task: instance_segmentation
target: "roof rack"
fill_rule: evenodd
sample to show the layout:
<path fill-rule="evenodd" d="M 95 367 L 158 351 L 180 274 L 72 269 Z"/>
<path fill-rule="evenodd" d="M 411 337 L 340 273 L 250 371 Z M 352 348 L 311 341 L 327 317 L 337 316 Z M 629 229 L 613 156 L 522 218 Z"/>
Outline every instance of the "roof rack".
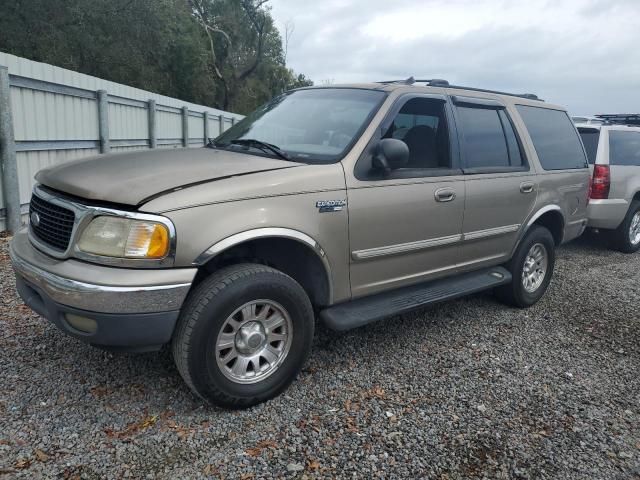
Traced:
<path fill-rule="evenodd" d="M 451 85 L 447 80 L 441 79 L 416 79 L 412 76 L 404 80 L 394 80 L 377 82 L 375 83 L 388 84 L 397 84 L 412 85 L 416 83 L 422 83 L 432 87 L 455 88 L 488 93 L 492 93 L 501 95 L 505 95 L 523 98 L 531 100 L 544 101 L 534 94 L 528 93 L 517 94 L 500 91 L 463 86 Z"/>
<path fill-rule="evenodd" d="M 640 114 L 596 114 L 595 117 L 604 120 L 608 124 L 625 125 L 640 126 Z"/>
<path fill-rule="evenodd" d="M 449 82 L 447 80 L 439 79 L 416 79 L 412 76 L 408 78 L 400 80 L 395 80 L 379 81 L 374 83 L 389 84 L 397 84 L 412 85 L 416 83 L 425 83 L 429 86 L 449 86 Z"/>

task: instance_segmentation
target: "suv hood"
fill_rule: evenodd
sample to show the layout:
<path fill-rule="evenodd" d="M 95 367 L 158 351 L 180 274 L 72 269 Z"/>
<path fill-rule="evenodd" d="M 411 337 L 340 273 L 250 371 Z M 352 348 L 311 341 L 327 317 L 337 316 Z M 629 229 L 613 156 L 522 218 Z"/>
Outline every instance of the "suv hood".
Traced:
<path fill-rule="evenodd" d="M 303 165 L 277 159 L 235 152 L 205 148 L 185 149 L 158 150 L 93 157 L 41 170 L 35 177 L 40 184 L 62 192 L 89 200 L 111 202 L 125 205 L 138 206 L 153 198 L 187 187 L 226 178 L 279 169 L 297 167 Z"/>

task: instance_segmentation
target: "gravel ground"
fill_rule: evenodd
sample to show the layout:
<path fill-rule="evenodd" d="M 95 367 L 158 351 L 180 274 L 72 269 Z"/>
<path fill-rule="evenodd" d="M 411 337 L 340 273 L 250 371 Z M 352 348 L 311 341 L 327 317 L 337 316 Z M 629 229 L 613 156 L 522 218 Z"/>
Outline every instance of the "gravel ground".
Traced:
<path fill-rule="evenodd" d="M 343 334 L 319 329 L 311 358 L 297 381 L 281 397 L 247 411 L 229 412 L 206 406 L 183 385 L 168 353 L 135 355 L 105 353 L 66 337 L 23 305 L 16 296 L 5 240 L 0 240 L 0 472 L 4 478 L 299 478 L 485 478 L 640 479 L 640 325 L 639 304 L 640 254 L 629 256 L 605 250 L 597 239 L 586 237 L 560 249 L 553 285 L 541 302 L 527 311 L 500 306 L 489 294 L 473 296 Z"/>

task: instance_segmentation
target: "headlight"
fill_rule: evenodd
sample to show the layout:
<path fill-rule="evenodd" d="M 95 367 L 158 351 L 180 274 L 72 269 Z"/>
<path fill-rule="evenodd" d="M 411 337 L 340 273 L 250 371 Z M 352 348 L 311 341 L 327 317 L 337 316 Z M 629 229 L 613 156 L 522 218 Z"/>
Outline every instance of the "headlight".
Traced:
<path fill-rule="evenodd" d="M 122 258 L 157 259 L 165 257 L 169 253 L 170 243 L 169 232 L 166 225 L 157 222 L 109 216 L 100 216 L 93 219 L 83 232 L 78 243 L 78 248 L 84 252 L 97 255 Z"/>

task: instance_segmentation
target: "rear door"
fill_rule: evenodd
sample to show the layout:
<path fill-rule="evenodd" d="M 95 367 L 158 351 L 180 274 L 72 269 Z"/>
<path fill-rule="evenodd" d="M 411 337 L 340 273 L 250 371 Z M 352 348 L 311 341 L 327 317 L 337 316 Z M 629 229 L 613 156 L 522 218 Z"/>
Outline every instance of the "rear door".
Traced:
<path fill-rule="evenodd" d="M 435 278 L 455 271 L 458 262 L 465 200 L 464 179 L 458 164 L 457 146 L 451 127 L 451 111 L 444 95 L 426 95 L 407 94 L 397 100 L 355 166 L 354 177 L 348 186 L 349 227 L 351 258 L 350 279 L 354 298 Z M 410 151 L 409 163 L 405 167 L 385 173 L 373 167 L 372 158 L 380 138 L 394 138 L 406 142 Z"/>
<path fill-rule="evenodd" d="M 461 270 L 470 270 L 502 262 L 509 256 L 522 225 L 535 205 L 538 186 L 535 173 L 528 162 L 519 136 L 506 106 L 496 100 L 458 96 L 452 97 L 459 136 L 462 167 L 464 173 L 466 198 L 460 266 Z"/>

